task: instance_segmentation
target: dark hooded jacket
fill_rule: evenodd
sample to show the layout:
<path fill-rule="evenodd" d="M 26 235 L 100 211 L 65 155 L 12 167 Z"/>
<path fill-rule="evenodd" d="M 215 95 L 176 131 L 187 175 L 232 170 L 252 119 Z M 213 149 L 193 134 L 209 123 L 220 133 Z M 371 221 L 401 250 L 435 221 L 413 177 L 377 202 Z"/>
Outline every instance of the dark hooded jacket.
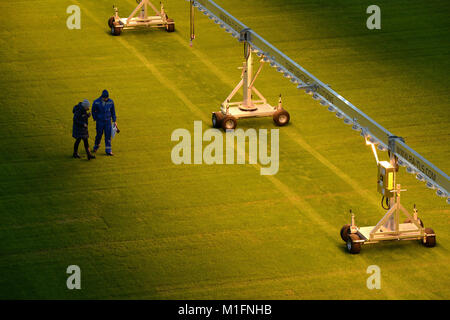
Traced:
<path fill-rule="evenodd" d="M 88 118 L 90 117 L 90 113 L 87 112 L 84 108 L 80 102 L 79 104 L 74 107 L 73 110 L 74 115 L 73 120 L 73 130 L 72 134 L 73 138 L 87 138 L 89 137 L 88 130 Z"/>

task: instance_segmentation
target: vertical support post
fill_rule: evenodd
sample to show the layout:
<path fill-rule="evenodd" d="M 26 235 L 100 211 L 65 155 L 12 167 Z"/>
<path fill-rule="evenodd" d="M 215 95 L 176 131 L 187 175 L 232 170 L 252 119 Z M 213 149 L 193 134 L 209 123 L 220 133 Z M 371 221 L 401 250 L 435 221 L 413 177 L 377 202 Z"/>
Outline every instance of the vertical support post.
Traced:
<path fill-rule="evenodd" d="M 389 154 L 390 160 L 390 164 L 394 167 L 396 168 L 394 171 L 393 178 L 393 186 L 396 186 L 397 188 L 396 179 L 397 165 L 398 165 L 397 162 L 396 158 L 393 152 L 390 152 Z M 396 200 L 396 192 L 393 192 L 391 197 L 389 197 L 389 208 L 390 208 L 395 204 Z"/>
<path fill-rule="evenodd" d="M 388 196 L 389 202 L 389 210 L 396 206 L 395 210 L 391 216 L 389 218 L 385 225 L 388 229 L 392 230 L 392 229 L 397 232 L 399 229 L 399 223 L 398 219 L 399 213 L 398 214 L 399 207 L 396 202 L 397 197 L 397 193 L 395 188 L 397 187 L 396 182 L 396 170 L 394 170 L 393 179 L 394 192 L 391 192 L 391 195 L 386 195 L 387 198 Z M 395 167 L 398 165 L 397 162 L 396 158 L 393 152 L 389 152 L 390 164 Z M 375 148 L 374 151 L 376 152 Z"/>
<path fill-rule="evenodd" d="M 252 82 L 253 77 L 252 62 L 253 62 L 252 57 L 252 49 L 249 41 L 251 41 L 251 32 L 250 34 L 251 29 L 245 28 L 240 32 L 240 36 L 239 41 L 244 43 L 244 60 L 245 58 L 243 73 L 243 100 L 242 104 L 239 108 L 243 111 L 253 111 L 258 109 L 254 106 L 252 100 Z"/>
<path fill-rule="evenodd" d="M 194 22 L 195 14 L 194 16 L 195 10 L 194 5 L 193 7 L 194 1 L 192 0 L 190 0 L 190 44 L 191 48 L 193 45 L 193 41 L 195 38 Z"/>
<path fill-rule="evenodd" d="M 141 1 L 142 7 L 141 5 L 139 16 L 140 19 L 145 19 L 146 17 L 146 12 L 147 4 L 146 0 L 142 0 L 144 1 Z"/>
<path fill-rule="evenodd" d="M 389 150 L 388 152 L 390 160 L 390 164 L 395 168 L 394 173 L 393 181 L 393 185 L 396 186 L 396 175 L 398 171 L 399 167 L 398 162 L 398 158 L 394 155 L 395 149 L 395 141 L 398 140 L 404 142 L 405 142 L 404 138 L 397 136 L 389 136 Z M 396 196 L 395 198 L 396 193 L 393 193 L 393 197 L 391 199 L 390 197 L 390 202 L 396 201 Z M 395 203 L 393 203 L 389 205 L 391 206 Z"/>
<path fill-rule="evenodd" d="M 148 0 L 146 0 L 144 7 L 144 19 L 147 19 L 148 17 Z"/>
<path fill-rule="evenodd" d="M 246 40 L 244 43 L 244 52 L 245 64 L 243 80 L 243 107 L 248 108 L 252 108 L 252 92 L 250 84 L 252 83 L 252 72 L 253 74 L 252 67 L 252 57 L 251 46 Z"/>
<path fill-rule="evenodd" d="M 351 209 L 350 208 L 351 219 L 350 232 L 353 233 L 353 234 L 358 232 L 358 229 L 355 222 L 355 216 Z"/>
<path fill-rule="evenodd" d="M 396 207 L 395 214 L 395 231 L 398 232 L 399 232 L 399 226 L 400 220 L 399 222 L 400 214 L 400 191 L 401 187 L 399 183 L 396 187 L 397 188 L 395 193 L 394 193 L 396 201 L 395 199 L 395 203 Z M 395 173 L 394 176 L 395 178 Z"/>

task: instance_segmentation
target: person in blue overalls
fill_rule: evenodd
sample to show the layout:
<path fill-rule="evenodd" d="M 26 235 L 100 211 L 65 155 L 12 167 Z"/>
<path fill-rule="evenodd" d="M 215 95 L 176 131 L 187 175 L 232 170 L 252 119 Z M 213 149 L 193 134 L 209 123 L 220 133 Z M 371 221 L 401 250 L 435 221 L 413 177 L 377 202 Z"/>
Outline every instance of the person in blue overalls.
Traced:
<path fill-rule="evenodd" d="M 113 100 L 109 98 L 109 94 L 107 90 L 104 90 L 100 98 L 96 99 L 93 103 L 92 108 L 92 112 L 93 120 L 96 121 L 96 128 L 97 134 L 95 140 L 95 144 L 93 150 L 94 154 L 98 150 L 101 140 L 103 133 L 105 134 L 105 151 L 108 156 L 113 156 L 111 144 L 111 139 L 112 121 L 116 126 L 116 117 L 115 108 Z"/>

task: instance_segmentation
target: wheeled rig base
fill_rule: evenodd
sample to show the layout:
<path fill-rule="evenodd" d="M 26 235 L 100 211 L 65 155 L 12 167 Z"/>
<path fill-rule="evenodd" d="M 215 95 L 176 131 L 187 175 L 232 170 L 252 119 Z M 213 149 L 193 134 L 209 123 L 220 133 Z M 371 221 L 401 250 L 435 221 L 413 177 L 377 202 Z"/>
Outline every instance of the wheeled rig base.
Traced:
<path fill-rule="evenodd" d="M 108 25 L 113 35 L 119 36 L 123 30 L 141 28 L 164 28 L 168 32 L 175 32 L 175 24 L 173 19 L 169 19 L 165 11 L 162 2 L 160 11 L 158 11 L 154 5 L 148 0 L 136 0 L 138 5 L 128 18 L 120 18 L 119 16 L 117 7 L 113 7 L 115 11 L 114 16 L 110 17 L 108 21 Z M 155 12 L 156 16 L 149 16 L 148 13 L 148 6 Z"/>
<path fill-rule="evenodd" d="M 351 224 L 344 225 L 341 229 L 340 234 L 342 239 L 346 244 L 348 252 L 354 254 L 359 253 L 363 244 L 371 244 L 383 241 L 418 240 L 426 247 L 434 247 L 436 244 L 436 236 L 433 229 L 424 227 L 423 223 L 417 215 L 417 211 L 414 205 L 414 214 L 411 216 L 405 208 L 400 203 L 400 192 L 405 190 L 400 190 L 400 185 L 397 185 L 397 189 L 393 191 L 396 195 L 395 202 L 390 208 L 383 218 L 380 220 L 376 226 L 358 227 L 355 225 L 355 221 L 353 213 Z M 402 212 L 406 218 L 401 224 L 400 221 L 400 212 Z"/>
<path fill-rule="evenodd" d="M 281 94 L 277 106 L 271 106 L 260 92 L 255 88 L 254 83 L 260 72 L 264 63 L 264 59 L 261 59 L 259 68 L 254 76 L 252 72 L 252 48 L 246 41 L 244 47 L 245 62 L 243 63 L 241 80 L 222 104 L 220 111 L 212 112 L 212 124 L 214 128 L 222 128 L 225 130 L 231 130 L 236 128 L 238 119 L 260 117 L 272 117 L 276 125 L 281 126 L 287 125 L 290 120 L 290 116 L 288 112 L 282 108 Z M 243 88 L 243 101 L 235 102 L 229 102 L 241 88 Z M 257 95 L 260 100 L 253 100 L 253 93 Z"/>
<path fill-rule="evenodd" d="M 227 109 L 221 108 L 221 110 L 216 112 L 212 112 L 212 123 L 214 128 L 223 128 L 223 130 L 231 130 L 236 128 L 237 124 L 237 119 L 245 118 L 262 117 L 272 117 L 276 125 L 283 126 L 287 124 L 290 120 L 290 116 L 288 112 L 281 107 L 281 96 L 277 107 L 273 107 L 267 103 L 257 104 L 255 105 L 255 109 L 247 111 L 238 106 L 230 107 Z"/>

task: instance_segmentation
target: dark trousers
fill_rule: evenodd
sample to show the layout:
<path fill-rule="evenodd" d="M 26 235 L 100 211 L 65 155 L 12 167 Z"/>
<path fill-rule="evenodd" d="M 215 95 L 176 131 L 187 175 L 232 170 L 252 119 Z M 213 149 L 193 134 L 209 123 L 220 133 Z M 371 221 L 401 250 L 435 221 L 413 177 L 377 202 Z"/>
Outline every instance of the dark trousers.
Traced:
<path fill-rule="evenodd" d="M 81 141 L 82 139 L 84 144 L 84 145 L 86 152 L 86 154 L 88 154 L 90 153 L 89 149 L 89 145 L 88 140 L 87 138 L 78 138 L 75 140 L 74 149 L 74 153 L 78 153 L 78 148 Z"/>
<path fill-rule="evenodd" d="M 105 149 L 106 153 L 110 153 L 112 152 L 111 141 L 111 134 L 112 126 L 111 119 L 107 120 L 100 120 L 96 121 L 96 131 L 97 133 L 95 139 L 94 151 L 97 151 L 99 147 L 102 138 L 103 132 L 105 136 Z"/>

